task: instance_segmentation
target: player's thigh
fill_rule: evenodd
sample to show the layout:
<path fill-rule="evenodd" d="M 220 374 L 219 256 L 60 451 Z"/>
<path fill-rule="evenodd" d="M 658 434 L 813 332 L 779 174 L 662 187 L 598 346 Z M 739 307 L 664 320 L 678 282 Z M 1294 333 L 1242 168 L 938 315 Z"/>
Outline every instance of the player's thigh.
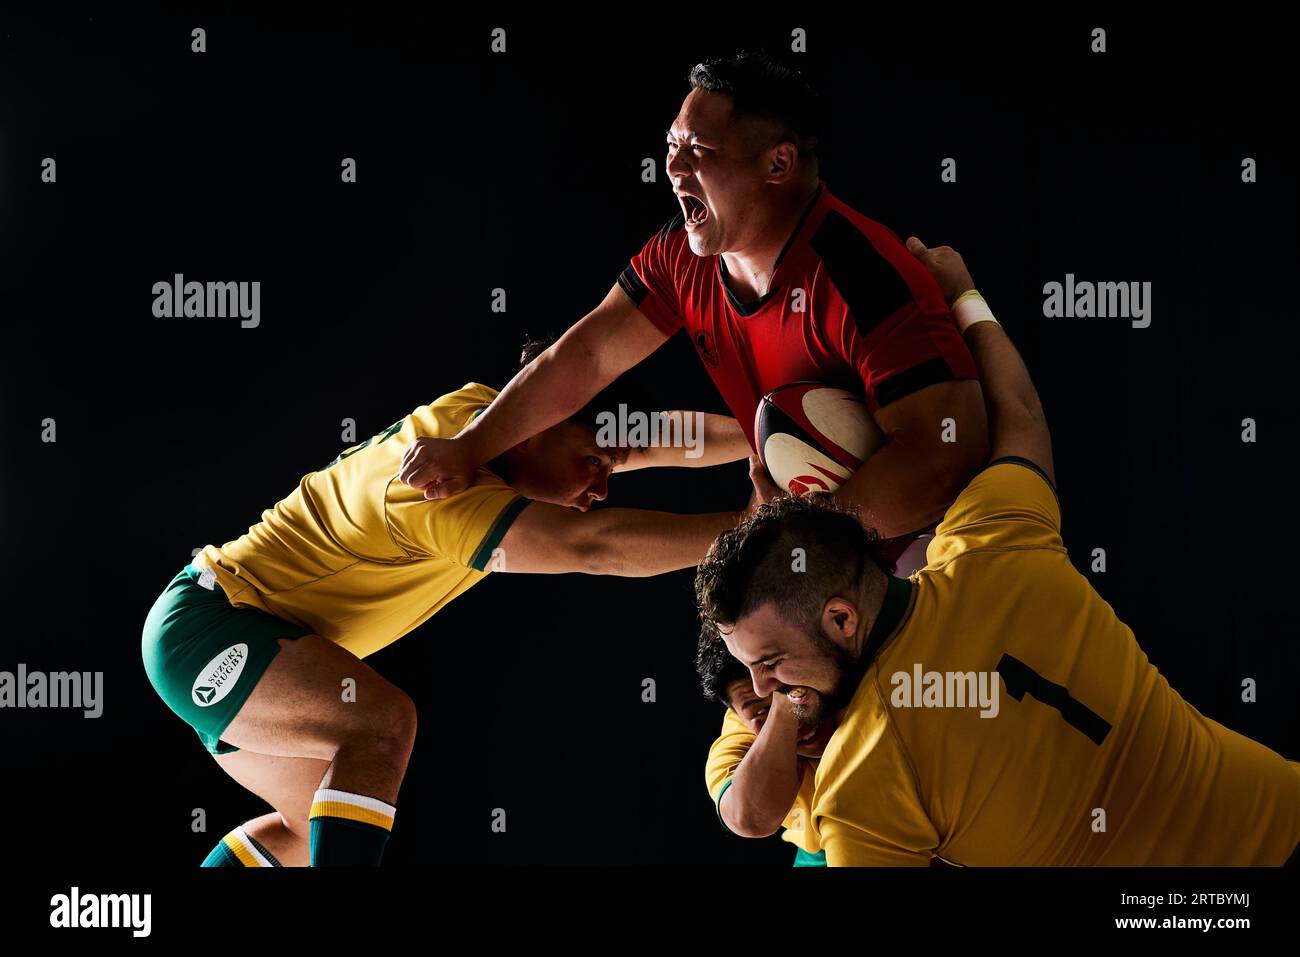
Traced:
<path fill-rule="evenodd" d="M 389 750 L 398 756 L 414 739 L 414 707 L 409 698 L 350 652 L 303 627 L 249 606 L 232 606 L 219 587 L 204 587 L 201 572 L 191 564 L 178 573 L 153 605 L 142 632 L 142 659 L 152 685 L 170 709 L 193 727 L 210 753 L 221 754 L 240 748 L 267 755 L 331 760 L 345 742 L 362 739 L 371 753 Z"/>
<path fill-rule="evenodd" d="M 281 815 L 292 830 L 306 829 L 312 801 L 330 762 L 323 759 L 267 755 L 245 750 L 225 754 L 214 755 L 215 760 L 225 773 L 247 790 L 264 800 Z"/>
<path fill-rule="evenodd" d="M 359 658 L 338 645 L 316 634 L 293 639 L 279 639 L 280 649 L 220 737 L 228 744 L 263 755 L 331 760 L 345 742 L 361 739 L 370 747 L 400 746 L 414 737 L 415 713 L 411 699 Z"/>

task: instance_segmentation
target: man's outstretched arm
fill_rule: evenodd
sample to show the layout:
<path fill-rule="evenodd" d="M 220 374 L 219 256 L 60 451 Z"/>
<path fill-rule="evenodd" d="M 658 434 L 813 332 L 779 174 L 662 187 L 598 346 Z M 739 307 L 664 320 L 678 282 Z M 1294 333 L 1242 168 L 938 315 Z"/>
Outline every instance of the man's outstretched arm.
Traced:
<path fill-rule="evenodd" d="M 743 511 L 685 515 L 645 509 L 604 508 L 585 513 L 545 502 L 532 502 L 519 515 L 501 541 L 496 561 L 488 570 L 525 573 L 579 573 L 625 577 L 647 577 L 695 566 L 704 558 L 715 537 L 744 518 Z"/>
<path fill-rule="evenodd" d="M 600 304 L 512 379 L 486 410 L 453 439 L 420 437 L 406 451 L 398 477 L 405 484 L 424 490 L 426 498 L 439 499 L 459 492 L 471 485 L 477 468 L 510 448 L 571 416 L 616 378 L 650 354 L 669 338 L 635 307 L 617 283 Z"/>
<path fill-rule="evenodd" d="M 521 511 L 502 539 L 488 570 L 525 573 L 580 573 L 626 577 L 648 577 L 698 565 L 718 535 L 741 521 L 755 504 L 752 498 L 748 508 L 731 512 L 680 514 L 645 509 L 603 508 L 587 512 L 540 501 L 530 503 Z"/>
<path fill-rule="evenodd" d="M 625 461 L 618 464 L 613 471 L 620 472 L 652 467 L 705 467 L 737 461 L 751 455 L 748 439 L 736 419 L 730 416 L 692 411 L 673 411 L 655 414 L 662 416 L 660 429 L 661 445 L 632 449 Z"/>

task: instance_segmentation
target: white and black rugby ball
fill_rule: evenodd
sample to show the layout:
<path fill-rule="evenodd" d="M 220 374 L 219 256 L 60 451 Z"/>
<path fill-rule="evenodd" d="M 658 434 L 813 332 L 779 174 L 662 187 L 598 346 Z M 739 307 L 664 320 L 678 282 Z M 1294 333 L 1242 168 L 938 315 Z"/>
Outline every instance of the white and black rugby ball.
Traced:
<path fill-rule="evenodd" d="M 777 485 L 794 493 L 813 491 L 836 491 L 883 443 L 883 436 L 861 397 L 847 391 L 814 382 L 799 382 L 783 386 L 768 393 L 758 404 L 755 421 L 755 440 L 760 459 Z"/>

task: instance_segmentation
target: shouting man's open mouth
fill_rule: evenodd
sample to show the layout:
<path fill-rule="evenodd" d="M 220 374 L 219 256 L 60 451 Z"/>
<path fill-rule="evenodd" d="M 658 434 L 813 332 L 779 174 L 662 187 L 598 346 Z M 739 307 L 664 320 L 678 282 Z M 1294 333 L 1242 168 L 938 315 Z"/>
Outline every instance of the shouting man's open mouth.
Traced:
<path fill-rule="evenodd" d="M 682 206 L 687 228 L 700 226 L 708 220 L 709 216 L 708 208 L 698 197 L 683 191 L 678 191 L 677 194 Z"/>

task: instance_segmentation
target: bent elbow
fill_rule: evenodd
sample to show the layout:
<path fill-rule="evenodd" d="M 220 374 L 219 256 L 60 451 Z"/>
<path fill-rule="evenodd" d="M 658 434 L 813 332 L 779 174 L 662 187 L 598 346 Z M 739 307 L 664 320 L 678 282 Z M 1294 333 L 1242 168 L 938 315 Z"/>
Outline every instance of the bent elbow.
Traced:
<path fill-rule="evenodd" d="M 730 829 L 739 836 L 747 838 L 764 838 L 772 836 L 779 831 L 783 819 L 774 821 L 767 815 L 743 812 L 733 815 L 734 821 L 727 823 Z"/>

